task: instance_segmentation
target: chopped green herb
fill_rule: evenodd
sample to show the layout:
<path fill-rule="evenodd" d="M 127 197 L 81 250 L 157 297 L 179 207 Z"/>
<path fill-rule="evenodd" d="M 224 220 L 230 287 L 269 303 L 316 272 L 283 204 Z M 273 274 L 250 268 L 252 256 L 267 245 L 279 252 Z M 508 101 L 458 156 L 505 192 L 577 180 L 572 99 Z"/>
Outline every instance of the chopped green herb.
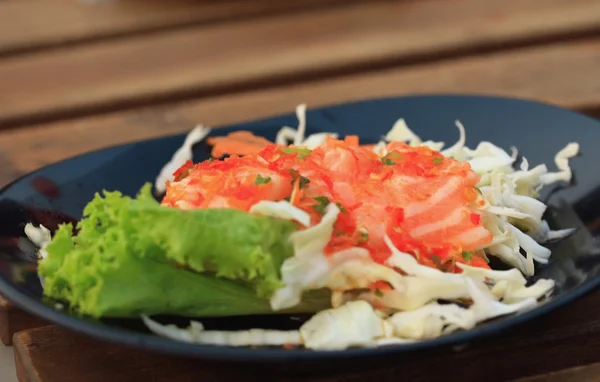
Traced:
<path fill-rule="evenodd" d="M 323 196 L 319 196 L 314 198 L 313 199 L 319 203 L 311 207 L 320 214 L 323 215 L 325 212 L 325 208 L 329 205 L 330 201 L 327 197 Z"/>
<path fill-rule="evenodd" d="M 397 152 L 393 151 L 381 158 L 382 162 L 386 165 L 396 165 L 398 161 L 403 159 L 403 156 Z"/>
<path fill-rule="evenodd" d="M 296 170 L 292 168 L 290 168 L 286 170 L 293 178 L 294 180 L 300 176 L 299 172 Z"/>
<path fill-rule="evenodd" d="M 434 157 L 433 160 L 434 165 L 439 165 L 443 163 L 443 158 L 439 157 Z"/>
<path fill-rule="evenodd" d="M 210 162 L 212 162 L 216 160 L 216 159 L 212 157 L 207 160 Z"/>
<path fill-rule="evenodd" d="M 440 257 L 436 255 L 432 255 L 431 258 L 434 263 L 437 266 L 435 267 L 441 268 L 442 266 L 441 259 Z"/>
<path fill-rule="evenodd" d="M 348 212 L 347 209 L 346 209 L 342 206 L 340 202 L 337 202 L 336 204 L 338 208 L 339 208 L 342 213 L 346 213 Z"/>
<path fill-rule="evenodd" d="M 369 238 L 369 236 L 368 232 L 360 232 L 360 235 L 358 240 L 358 244 L 367 242 Z"/>
<path fill-rule="evenodd" d="M 270 182 L 271 181 L 271 177 L 263 177 L 259 174 L 258 174 L 256 179 L 254 183 L 255 185 L 266 184 Z"/>
<path fill-rule="evenodd" d="M 287 148 L 282 148 L 281 151 L 282 152 L 289 155 L 297 153 L 299 158 L 304 159 L 310 155 L 312 151 L 312 150 L 306 148 L 298 147 L 285 147 Z"/>
<path fill-rule="evenodd" d="M 289 196 L 283 199 L 286 201 L 289 202 L 291 201 L 291 196 Z"/>
<path fill-rule="evenodd" d="M 307 188 L 307 186 L 310 182 L 310 179 L 307 178 L 303 176 L 300 176 L 299 181 L 299 188 L 302 189 Z"/>
<path fill-rule="evenodd" d="M 384 156 L 383 158 L 386 159 L 402 160 L 403 158 L 403 156 L 399 153 L 395 151 L 392 151 Z"/>
<path fill-rule="evenodd" d="M 449 261 L 444 263 L 441 262 L 441 258 L 440 257 L 436 255 L 432 255 L 431 258 L 434 263 L 435 266 L 440 270 L 444 272 L 448 272 L 453 266 L 453 262 Z"/>
<path fill-rule="evenodd" d="M 374 292 L 377 297 L 383 297 L 384 294 L 383 293 L 381 290 L 377 289 L 378 290 L 374 290 L 376 291 Z"/>
<path fill-rule="evenodd" d="M 189 175 L 190 171 L 190 169 L 186 169 L 186 170 L 177 175 L 175 179 L 176 181 L 180 181 L 184 179 Z"/>
<path fill-rule="evenodd" d="M 290 169 L 289 172 L 292 176 L 293 177 L 291 182 L 292 186 L 299 178 L 299 188 L 302 189 L 306 188 L 309 183 L 310 183 L 310 179 L 306 177 L 300 175 L 299 172 L 293 169 Z"/>
<path fill-rule="evenodd" d="M 470 261 L 473 256 L 473 252 L 471 251 L 463 251 L 462 254 L 463 259 L 466 261 Z"/>

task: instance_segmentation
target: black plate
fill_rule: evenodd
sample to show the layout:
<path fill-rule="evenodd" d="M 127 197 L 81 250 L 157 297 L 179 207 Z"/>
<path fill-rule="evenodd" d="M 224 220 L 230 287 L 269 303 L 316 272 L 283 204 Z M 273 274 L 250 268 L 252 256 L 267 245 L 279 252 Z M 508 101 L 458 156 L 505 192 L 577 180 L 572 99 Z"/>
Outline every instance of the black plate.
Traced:
<path fill-rule="evenodd" d="M 600 122 L 553 106 L 533 102 L 489 97 L 441 95 L 382 99 L 309 110 L 307 117 L 308 132 L 335 131 L 343 134 L 359 134 L 364 141 L 376 142 L 401 116 L 422 138 L 445 141 L 450 146 L 459 137 L 453 122 L 458 119 L 466 126 L 468 145 L 472 147 L 482 140 L 487 140 L 507 149 L 514 144 L 532 165 L 546 163 L 554 170 L 554 154 L 572 140 L 580 143 L 582 155 L 571 161 L 575 176 L 574 186 L 545 191 L 542 197 L 551 207 L 548 217 L 554 229 L 570 227 L 578 228 L 576 235 L 552 247 L 553 257 L 548 265 L 539 268 L 536 277 L 553 278 L 557 283 L 556 293 L 550 300 L 532 311 L 481 325 L 472 330 L 414 344 L 373 349 L 355 349 L 333 352 L 320 352 L 296 350 L 234 348 L 191 345 L 160 338 L 147 333 L 136 320 L 91 321 L 70 316 L 42 302 L 40 282 L 37 278 L 32 253 L 19 250 L 13 238 L 23 236 L 23 225 L 28 222 L 41 223 L 53 229 L 58 222 L 80 219 L 83 206 L 99 191 L 116 189 L 133 196 L 146 181 L 153 181 L 159 170 L 183 141 L 184 135 L 169 137 L 109 148 L 73 158 L 41 169 L 18 180 L 3 189 L 0 196 L 0 292 L 23 309 L 59 324 L 90 335 L 128 345 L 184 356 L 226 361 L 278 362 L 282 365 L 301 365 L 318 361 L 325 368 L 333 367 L 332 359 L 360 358 L 371 362 L 357 363 L 365 366 L 412 352 L 471 342 L 541 316 L 560 306 L 570 303 L 600 284 L 598 261 L 600 254 L 592 228 L 594 219 L 600 217 L 600 151 L 597 146 L 600 142 Z M 285 316 L 203 320 L 209 328 L 233 329 L 253 326 L 279 328 L 298 327 L 298 320 Z M 249 129 L 272 140 L 282 125 L 297 126 L 295 114 L 291 114 L 232 126 L 215 132 L 220 135 L 236 129 Z M 208 148 L 200 143 L 195 150 L 195 160 L 207 159 Z"/>

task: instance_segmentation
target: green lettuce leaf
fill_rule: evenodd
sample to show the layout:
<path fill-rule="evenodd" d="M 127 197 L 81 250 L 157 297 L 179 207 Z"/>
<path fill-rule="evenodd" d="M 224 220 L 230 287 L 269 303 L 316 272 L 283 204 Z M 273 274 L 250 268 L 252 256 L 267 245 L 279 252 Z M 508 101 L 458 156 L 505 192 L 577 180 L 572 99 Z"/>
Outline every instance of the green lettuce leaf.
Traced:
<path fill-rule="evenodd" d="M 150 185 L 145 185 L 135 200 L 116 192 L 104 192 L 104 197 L 98 195 L 85 207 L 84 216 L 74 231 L 72 225 L 61 225 L 46 249 L 48 254 L 39 264 L 39 274 L 44 280 L 44 293 L 47 297 L 68 302 L 70 308 L 82 314 L 97 317 L 132 317 L 141 314 L 166 314 L 192 316 L 217 316 L 273 313 L 268 298 L 281 286 L 280 269 L 284 260 L 293 255 L 293 248 L 288 239 L 296 227 L 294 223 L 280 219 L 253 215 L 243 211 L 229 209 L 181 210 L 163 207 L 151 196 Z M 294 312 L 313 312 L 328 307 L 327 295 L 321 294 L 308 296 L 303 303 L 293 308 Z"/>

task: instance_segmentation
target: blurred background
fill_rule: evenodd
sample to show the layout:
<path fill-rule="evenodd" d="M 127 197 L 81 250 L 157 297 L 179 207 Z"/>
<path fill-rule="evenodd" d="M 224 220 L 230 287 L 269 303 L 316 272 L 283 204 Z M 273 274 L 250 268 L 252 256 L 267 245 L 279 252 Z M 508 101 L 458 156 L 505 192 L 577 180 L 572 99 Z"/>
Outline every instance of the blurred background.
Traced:
<path fill-rule="evenodd" d="M 41 166 L 75 154 L 118 143 L 190 130 L 197 123 L 217 125 L 291 111 L 303 101 L 310 107 L 372 97 L 421 93 L 484 93 L 536 99 L 597 115 L 600 107 L 600 0 L 591 0 L 245 0 L 0 0 L 0 184 Z"/>

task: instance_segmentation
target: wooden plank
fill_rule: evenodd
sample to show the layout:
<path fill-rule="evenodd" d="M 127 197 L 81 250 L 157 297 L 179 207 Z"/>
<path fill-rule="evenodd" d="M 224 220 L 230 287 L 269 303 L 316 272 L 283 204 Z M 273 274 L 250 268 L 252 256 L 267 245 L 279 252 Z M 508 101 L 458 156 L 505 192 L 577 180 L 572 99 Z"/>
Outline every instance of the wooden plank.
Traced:
<path fill-rule="evenodd" d="M 407 68 L 403 68 L 313 82 L 287 87 L 270 89 L 189 102 L 135 110 L 0 132 L 0 185 L 19 175 L 60 159 L 109 145 L 187 131 L 198 122 L 216 126 L 292 111 L 296 104 L 308 101 L 309 107 L 373 97 L 407 94 L 440 93 L 483 93 L 537 99 L 576 109 L 600 108 L 600 89 L 595 81 L 600 60 L 600 38 L 575 44 L 568 43 L 465 59 Z M 567 73 L 564 68 L 572 68 Z"/>
<path fill-rule="evenodd" d="M 600 382 L 600 363 L 597 362 L 589 365 L 581 366 L 567 369 L 543 375 L 524 378 L 520 379 L 514 382 L 577 382 L 581 381 L 592 382 Z"/>
<path fill-rule="evenodd" d="M 48 325 L 47 322 L 35 316 L 29 314 L 17 308 L 7 300 L 0 295 L 0 339 L 4 345 L 11 345 L 14 333 L 24 330 L 40 327 Z"/>
<path fill-rule="evenodd" d="M 599 30 L 600 1 L 592 0 L 509 0 L 501 2 L 482 2 L 478 0 L 427 0 L 413 1 L 367 2 L 327 10 L 311 11 L 261 19 L 214 25 L 148 36 L 141 36 L 61 50 L 15 57 L 0 61 L 0 128 L 40 121 L 191 97 L 219 94 L 278 82 L 293 81 L 390 65 L 394 63 L 424 61 L 483 48 L 490 49 Z"/>
<path fill-rule="evenodd" d="M 282 1 L 260 0 L 224 0 L 220 1 L 202 0 L 126 0 L 112 1 L 56 0 L 44 1 L 21 0 L 0 3 L 0 56 L 25 52 L 43 48 L 61 46 L 95 40 L 156 31 L 236 18 L 310 9 L 327 5 L 340 4 L 341 0 L 290 0 Z"/>
<path fill-rule="evenodd" d="M 30 370 L 31 368 L 26 367 L 25 361 L 21 359 L 20 353 L 14 351 L 15 366 L 15 370 L 17 378 L 19 382 L 32 382 L 40 379 L 36 376 L 31 376 L 27 374 L 27 370 Z"/>
<path fill-rule="evenodd" d="M 558 370 L 600 362 L 600 313 L 599 294 L 590 295 L 568 307 L 530 323 L 479 343 L 470 344 L 460 351 L 450 351 L 443 349 L 428 352 L 427 357 L 406 355 L 390 366 L 363 373 L 349 373 L 332 376 L 308 376 L 294 373 L 293 381 L 335 382 L 347 382 L 371 379 L 383 382 L 396 381 L 400 378 L 410 381 L 437 381 L 447 380 L 448 372 L 452 373 L 453 380 L 475 381 L 482 380 L 493 382 L 550 373 Z M 17 368 L 31 382 L 119 381 L 148 380 L 159 382 L 168 380 L 173 382 L 194 380 L 245 381 L 257 380 L 288 381 L 292 378 L 273 367 L 250 369 L 248 365 L 234 367 L 196 360 L 169 357 L 123 347 L 81 336 L 55 326 L 49 326 L 17 333 L 14 339 Z M 568 379 L 572 381 L 586 379 Z M 585 375 L 580 371 L 577 375 Z"/>

